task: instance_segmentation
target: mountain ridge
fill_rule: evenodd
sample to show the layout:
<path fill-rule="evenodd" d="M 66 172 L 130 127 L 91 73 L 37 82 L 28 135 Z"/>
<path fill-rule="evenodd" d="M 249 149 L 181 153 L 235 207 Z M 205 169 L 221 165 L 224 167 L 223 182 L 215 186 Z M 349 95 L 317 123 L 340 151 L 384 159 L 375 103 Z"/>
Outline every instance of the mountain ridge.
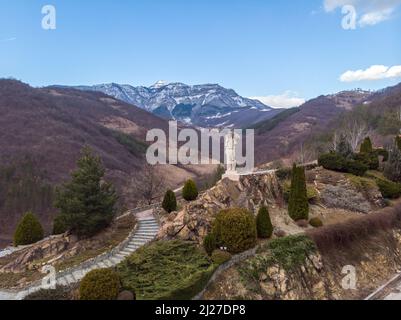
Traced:
<path fill-rule="evenodd" d="M 223 127 L 240 128 L 254 124 L 259 121 L 269 119 L 282 111 L 282 109 L 275 109 L 268 106 L 259 101 L 243 97 L 239 95 L 232 89 L 227 89 L 218 84 L 211 84 L 189 85 L 179 82 L 168 83 L 163 81 L 159 81 L 150 87 L 140 86 L 135 87 L 130 85 L 113 83 L 90 86 L 78 86 L 72 87 L 80 90 L 89 91 L 97 91 L 102 92 L 115 98 L 139 107 L 147 111 L 155 114 L 165 119 L 174 119 L 182 122 L 200 127 Z"/>

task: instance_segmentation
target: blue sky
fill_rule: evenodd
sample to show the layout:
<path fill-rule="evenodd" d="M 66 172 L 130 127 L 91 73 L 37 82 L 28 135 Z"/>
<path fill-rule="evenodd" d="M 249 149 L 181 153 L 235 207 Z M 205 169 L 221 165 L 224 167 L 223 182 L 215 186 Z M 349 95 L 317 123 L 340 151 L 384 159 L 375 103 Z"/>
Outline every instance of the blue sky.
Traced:
<path fill-rule="evenodd" d="M 58 84 L 72 85 L 114 82 L 135 85 L 150 85 L 160 79 L 191 84 L 216 83 L 234 89 L 241 95 L 251 97 L 290 97 L 311 98 L 321 94 L 359 87 L 370 89 L 376 89 L 401 82 L 399 69 L 386 70 L 368 69 L 375 65 L 396 67 L 401 65 L 401 14 L 398 0 L 308 0 L 304 1 L 284 0 L 277 1 L 257 0 L 74 0 L 0 0 L 0 77 L 14 77 L 35 86 Z M 341 10 L 344 3 L 354 4 L 359 19 L 355 30 L 344 30 L 341 25 L 343 17 Z M 57 30 L 41 29 L 42 7 L 47 4 L 54 5 L 57 11 Z M 347 71 L 353 71 L 341 81 L 339 77 Z"/>

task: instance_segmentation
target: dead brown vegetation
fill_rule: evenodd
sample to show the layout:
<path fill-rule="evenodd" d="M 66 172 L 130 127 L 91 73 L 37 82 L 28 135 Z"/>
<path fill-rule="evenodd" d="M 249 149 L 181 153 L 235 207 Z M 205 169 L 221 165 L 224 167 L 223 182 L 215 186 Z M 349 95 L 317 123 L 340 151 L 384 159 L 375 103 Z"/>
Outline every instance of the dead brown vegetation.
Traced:
<path fill-rule="evenodd" d="M 376 235 L 381 232 L 386 231 L 390 231 L 401 228 L 401 203 L 393 207 L 389 207 L 371 214 L 351 219 L 341 223 L 325 226 L 321 228 L 308 231 L 307 234 L 316 244 L 320 252 L 323 253 L 330 251 L 332 249 L 337 249 L 347 247 L 358 241 L 364 240 Z"/>

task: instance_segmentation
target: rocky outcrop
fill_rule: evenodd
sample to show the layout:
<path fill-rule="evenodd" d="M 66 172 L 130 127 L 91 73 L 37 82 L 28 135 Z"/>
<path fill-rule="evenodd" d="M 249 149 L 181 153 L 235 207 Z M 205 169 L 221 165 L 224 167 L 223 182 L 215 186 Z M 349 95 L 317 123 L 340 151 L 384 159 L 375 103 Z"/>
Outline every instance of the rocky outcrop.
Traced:
<path fill-rule="evenodd" d="M 20 252 L 17 258 L 11 261 L 11 262 L 0 268 L 0 273 L 20 273 L 24 272 L 28 270 L 35 270 L 40 268 L 33 263 L 35 262 L 59 255 L 65 252 L 73 242 L 74 243 L 78 240 L 73 236 L 62 235 L 60 236 L 55 236 L 45 240 L 37 243 Z"/>
<path fill-rule="evenodd" d="M 364 299 L 400 271 L 401 263 L 401 229 L 377 234 L 373 237 L 362 241 L 358 241 L 346 248 L 337 248 L 330 252 L 321 253 L 315 252 L 308 254 L 304 262 L 293 269 L 289 269 L 278 263 L 266 263 L 270 256 L 268 252 L 260 252 L 250 259 L 227 270 L 218 277 L 205 291 L 202 298 L 208 300 L 250 299 L 255 300 L 343 300 Z M 355 283 L 353 283 L 353 269 L 355 273 Z"/>
<path fill-rule="evenodd" d="M 165 216 L 161 216 L 161 229 L 158 236 L 159 239 L 178 238 L 184 240 L 196 241 L 200 242 L 210 230 L 212 221 L 216 215 L 220 210 L 232 207 L 242 207 L 254 212 L 262 205 L 275 205 L 278 197 L 281 197 L 281 189 L 274 172 L 268 174 L 243 176 L 238 183 L 227 179 L 222 180 L 213 188 L 201 195 L 196 201 L 185 204 L 181 211 Z"/>
<path fill-rule="evenodd" d="M 368 213 L 387 206 L 379 189 L 373 179 L 353 176 L 342 173 L 331 171 L 321 168 L 317 168 L 308 172 L 309 181 L 314 183 L 318 191 L 321 203 L 329 208 L 343 209 L 355 212 Z"/>

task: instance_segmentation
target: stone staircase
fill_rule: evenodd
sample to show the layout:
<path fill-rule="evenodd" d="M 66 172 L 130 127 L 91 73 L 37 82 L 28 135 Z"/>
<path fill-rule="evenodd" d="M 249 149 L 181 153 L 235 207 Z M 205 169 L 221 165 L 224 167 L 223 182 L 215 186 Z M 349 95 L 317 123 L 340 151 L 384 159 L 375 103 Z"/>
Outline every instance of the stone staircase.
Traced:
<path fill-rule="evenodd" d="M 156 236 L 159 230 L 159 224 L 157 220 L 153 215 L 153 210 L 148 210 L 135 215 L 137 216 L 137 224 L 136 228 L 129 238 L 112 251 L 99 256 L 71 269 L 62 271 L 57 274 L 55 280 L 56 284 L 60 286 L 66 286 L 74 284 L 78 282 L 88 273 L 93 270 L 114 267 L 125 259 L 141 247 L 153 240 Z M 0 300 L 21 300 L 29 294 L 39 291 L 42 287 L 41 283 L 31 285 L 31 286 L 20 291 L 6 290 L 0 290 Z"/>
<path fill-rule="evenodd" d="M 117 252 L 98 261 L 88 267 L 84 267 L 61 276 L 62 277 L 57 277 L 57 285 L 65 286 L 73 284 L 78 282 L 89 272 L 96 269 L 100 269 L 114 267 L 138 249 L 154 239 L 158 232 L 159 228 L 158 221 L 154 218 L 144 218 L 146 219 L 139 220 L 136 231 L 130 241 L 121 249 Z"/>

